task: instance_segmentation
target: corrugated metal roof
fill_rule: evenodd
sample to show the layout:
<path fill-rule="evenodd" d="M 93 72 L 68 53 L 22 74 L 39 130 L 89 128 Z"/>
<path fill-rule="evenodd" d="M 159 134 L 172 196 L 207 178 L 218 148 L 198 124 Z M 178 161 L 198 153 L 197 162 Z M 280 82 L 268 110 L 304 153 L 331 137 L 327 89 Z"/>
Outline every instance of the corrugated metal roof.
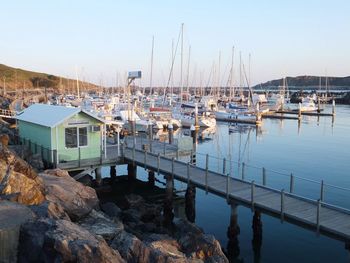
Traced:
<path fill-rule="evenodd" d="M 52 128 L 56 126 L 69 118 L 82 111 L 80 108 L 60 106 L 44 104 L 33 104 L 24 110 L 21 114 L 17 115 L 17 119 L 19 120 L 37 124 L 43 126 Z M 84 111 L 84 112 L 90 116 L 103 122 L 103 121 Z"/>

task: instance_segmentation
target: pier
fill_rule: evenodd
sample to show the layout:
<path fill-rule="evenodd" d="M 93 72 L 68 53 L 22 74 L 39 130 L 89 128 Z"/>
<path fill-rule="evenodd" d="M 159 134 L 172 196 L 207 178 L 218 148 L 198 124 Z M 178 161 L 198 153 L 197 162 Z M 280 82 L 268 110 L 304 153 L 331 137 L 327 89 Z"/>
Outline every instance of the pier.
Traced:
<path fill-rule="evenodd" d="M 125 162 L 144 167 L 149 170 L 154 171 L 174 179 L 193 185 L 210 193 L 226 198 L 228 203 L 237 203 L 250 208 L 254 211 L 260 211 L 281 219 L 281 221 L 287 221 L 301 226 L 346 242 L 350 239 L 350 210 L 329 204 L 323 201 L 323 184 L 321 187 L 321 194 L 319 200 L 313 200 L 293 193 L 293 176 L 291 176 L 291 182 L 289 191 L 274 189 L 266 186 L 266 178 L 263 173 L 263 184 L 258 184 L 253 181 L 249 182 L 243 179 L 234 178 L 223 171 L 224 173 L 215 172 L 208 169 L 208 163 L 206 163 L 206 168 L 202 168 L 192 164 L 177 160 L 173 157 L 163 156 L 160 152 L 156 153 L 139 148 L 140 143 L 133 145 L 125 145 L 123 151 L 123 157 Z"/>

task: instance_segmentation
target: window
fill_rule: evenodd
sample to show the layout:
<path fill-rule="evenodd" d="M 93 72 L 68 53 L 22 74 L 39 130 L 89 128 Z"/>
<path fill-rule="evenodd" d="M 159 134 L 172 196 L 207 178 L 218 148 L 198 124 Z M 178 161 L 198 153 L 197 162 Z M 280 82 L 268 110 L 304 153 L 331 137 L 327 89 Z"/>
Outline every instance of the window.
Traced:
<path fill-rule="evenodd" d="M 78 146 L 77 137 L 77 128 L 66 128 L 65 131 L 65 144 L 67 148 L 76 148 Z"/>
<path fill-rule="evenodd" d="M 79 146 L 87 146 L 87 127 L 81 127 L 83 128 L 79 128 Z"/>
<path fill-rule="evenodd" d="M 68 148 L 75 148 L 88 145 L 88 141 L 87 136 L 88 132 L 87 127 L 83 127 L 77 128 L 78 127 L 74 127 L 72 128 L 65 128 L 65 146 Z"/>

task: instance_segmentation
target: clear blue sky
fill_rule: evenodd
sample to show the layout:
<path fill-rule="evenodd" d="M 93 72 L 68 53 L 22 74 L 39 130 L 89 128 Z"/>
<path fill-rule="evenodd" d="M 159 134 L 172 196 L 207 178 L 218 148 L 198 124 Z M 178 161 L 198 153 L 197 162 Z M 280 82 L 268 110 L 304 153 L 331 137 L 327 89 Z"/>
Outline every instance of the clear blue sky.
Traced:
<path fill-rule="evenodd" d="M 149 85 L 149 80 L 152 34 L 155 38 L 153 85 L 164 85 L 168 79 L 171 59 L 172 39 L 176 41 L 180 30 L 181 22 L 185 24 L 184 76 L 186 75 L 188 52 L 188 46 L 191 44 L 190 83 L 198 84 L 201 75 L 203 84 L 207 83 L 213 63 L 218 72 L 218 58 L 221 51 L 220 83 L 227 83 L 227 72 L 231 58 L 231 47 L 235 45 L 235 63 L 237 67 L 239 50 L 248 69 L 248 54 L 251 53 L 251 78 L 253 84 L 276 78 L 308 74 L 323 75 L 327 69 L 328 75 L 344 76 L 350 74 L 350 0 L 265 0 L 245 1 L 225 0 L 219 1 L 159 0 L 109 1 L 69 0 L 43 1 L 45 0 L 21 1 L 12 1 L 2 1 L 0 9 L 0 41 L 1 63 L 16 67 L 73 77 L 77 66 L 80 78 L 107 85 L 115 84 L 116 72 L 123 76 L 127 70 L 141 69 L 143 73 L 142 84 Z M 179 82 L 180 57 L 178 52 L 175 63 L 175 83 Z"/>

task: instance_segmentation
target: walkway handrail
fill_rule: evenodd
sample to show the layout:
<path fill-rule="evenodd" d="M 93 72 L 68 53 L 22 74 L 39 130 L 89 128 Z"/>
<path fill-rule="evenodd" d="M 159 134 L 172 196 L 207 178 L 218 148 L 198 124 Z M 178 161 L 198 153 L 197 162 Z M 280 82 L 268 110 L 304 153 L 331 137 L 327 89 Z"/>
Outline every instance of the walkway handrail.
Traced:
<path fill-rule="evenodd" d="M 308 197 L 293 193 L 289 192 L 284 192 L 284 190 L 280 190 L 273 187 L 260 184 L 255 182 L 254 184 L 255 186 L 270 190 L 274 192 L 279 193 L 283 192 L 286 196 L 292 196 L 301 200 L 311 202 L 315 204 L 316 204 L 320 203 L 322 207 L 323 206 L 329 207 L 339 211 L 346 212 L 344 213 L 350 214 L 350 209 L 336 205 L 317 199 L 308 198 Z M 243 182 L 247 183 L 251 183 L 249 181 L 240 179 L 241 178 L 235 178 L 231 176 L 228 174 L 226 175 L 215 171 L 209 170 L 210 172 L 220 176 L 226 177 L 228 176 L 233 179 Z M 158 155 L 152 152 L 145 150 L 135 148 L 135 152 L 138 152 L 143 153 L 147 152 L 148 155 L 151 155 L 155 157 L 158 157 Z M 203 171 L 206 171 L 206 168 L 204 168 L 191 164 L 189 164 L 190 166 L 195 167 Z M 164 160 L 173 161 L 171 160 L 173 159 L 168 157 L 164 155 L 159 157 L 162 159 L 166 159 Z M 186 165 L 188 164 L 184 162 L 179 160 L 174 160 L 175 163 L 178 163 Z M 130 146 L 125 146 L 130 150 L 134 150 L 134 148 Z"/>
<path fill-rule="evenodd" d="M 242 178 L 244 182 L 249 182 L 249 178 L 255 180 L 262 181 L 261 185 L 272 187 L 272 188 L 279 184 L 284 184 L 288 190 L 288 194 L 295 194 L 300 193 L 300 186 L 298 182 L 302 181 L 314 184 L 314 188 L 310 186 L 312 190 L 309 194 L 316 198 L 312 200 L 320 199 L 323 202 L 325 202 L 325 196 L 327 200 L 331 199 L 328 194 L 332 196 L 337 195 L 344 195 L 344 193 L 335 192 L 330 190 L 330 188 L 345 191 L 350 198 L 350 188 L 348 188 L 326 183 L 323 180 L 319 181 L 295 175 L 292 173 L 282 172 L 252 165 L 223 158 L 207 154 L 196 152 L 197 153 L 191 153 L 197 155 L 196 162 L 197 167 L 205 170 L 206 162 L 206 157 L 207 155 L 209 160 L 214 160 L 219 161 L 218 165 L 214 167 L 209 164 L 214 164 L 209 161 L 208 170 L 222 175 L 224 173 L 230 173 L 231 178 Z M 142 141 L 146 144 L 160 145 L 164 147 L 164 151 L 160 152 L 161 155 L 168 154 L 169 150 L 174 152 L 176 150 L 177 160 L 179 156 L 178 151 L 175 145 L 148 139 L 143 137 Z M 276 181 L 276 177 L 271 175 L 271 173 L 282 176 L 286 179 Z M 197 161 L 199 156 L 205 157 L 202 163 Z M 253 172 L 247 172 L 250 167 L 258 170 Z M 331 201 L 339 203 L 339 198 L 334 198 L 338 201 Z M 136 140 L 142 140 L 139 136 Z M 129 137 L 129 141 L 134 137 Z M 138 144 L 139 148 L 143 147 Z M 152 150 L 153 153 L 153 149 L 148 149 L 148 151 Z"/>

